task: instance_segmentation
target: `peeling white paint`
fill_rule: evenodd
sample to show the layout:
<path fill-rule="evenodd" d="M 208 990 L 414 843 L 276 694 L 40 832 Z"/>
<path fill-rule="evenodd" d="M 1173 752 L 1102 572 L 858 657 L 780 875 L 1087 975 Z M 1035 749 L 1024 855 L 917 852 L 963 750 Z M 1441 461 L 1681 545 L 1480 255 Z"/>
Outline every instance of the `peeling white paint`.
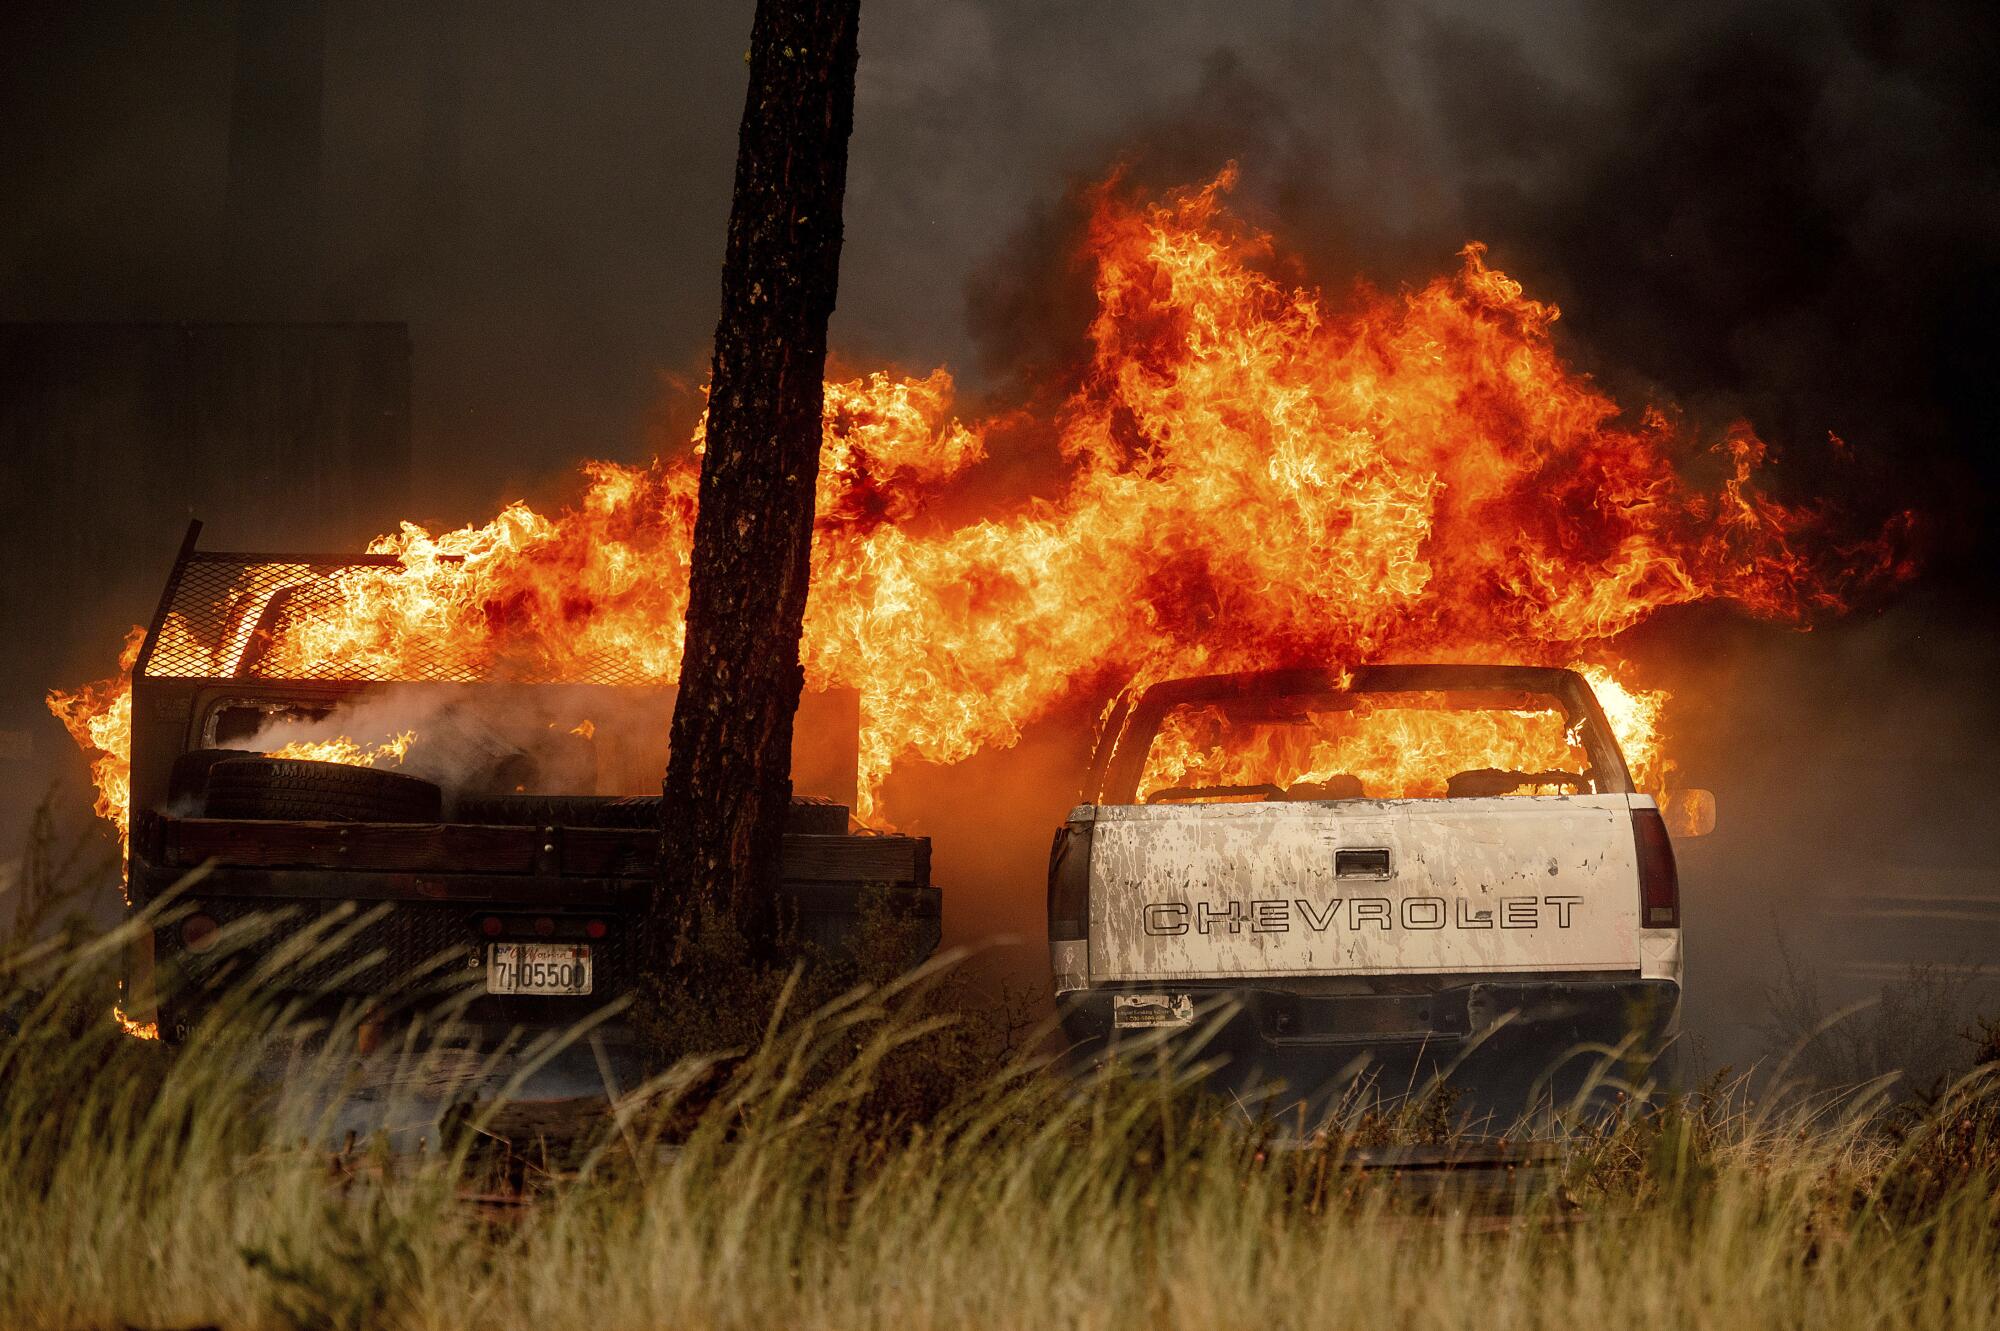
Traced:
<path fill-rule="evenodd" d="M 1087 983 L 1087 944 L 1082 941 L 1053 941 L 1051 945 L 1051 961 L 1056 993 L 1061 994 L 1084 988 Z"/>
<path fill-rule="evenodd" d="M 1618 794 L 1474 799 L 1096 806 L 1093 810 L 1089 982 L 1322 975 L 1641 970 L 1638 872 L 1630 809 L 1644 798 Z M 1647 931 L 1646 972 L 1678 970 L 1678 931 Z M 1350 876 L 1336 872 L 1342 851 L 1388 850 L 1388 876 L 1373 872 L 1369 857 L 1355 856 Z M 1671 960 L 1650 936 L 1674 934 Z"/>

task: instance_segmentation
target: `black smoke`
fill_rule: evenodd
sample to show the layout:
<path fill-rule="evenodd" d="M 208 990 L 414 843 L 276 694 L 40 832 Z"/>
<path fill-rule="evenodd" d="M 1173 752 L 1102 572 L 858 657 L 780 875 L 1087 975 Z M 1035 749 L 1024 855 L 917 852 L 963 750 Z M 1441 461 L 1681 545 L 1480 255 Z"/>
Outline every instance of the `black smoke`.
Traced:
<path fill-rule="evenodd" d="M 1560 329 L 1570 353 L 1620 393 L 1657 394 L 1705 415 L 1747 414 L 1787 452 L 1802 490 L 1909 495 L 1935 523 L 1937 572 L 1965 573 L 1993 485 L 1992 309 L 1999 284 L 1994 10 L 1965 0 L 1647 4 L 1124 3 L 1072 6 L 878 0 L 867 13 L 837 344 L 847 363 L 949 364 L 971 389 L 1015 393 L 1018 371 L 1062 365 L 1088 312 L 1087 275 L 1073 265 L 1077 192 L 1117 166 L 1142 190 L 1201 180 L 1237 160 L 1241 204 L 1331 289 L 1359 276 L 1388 287 L 1438 272 L 1470 238 L 1568 313 Z M 461 521 L 511 494 L 548 487 L 575 457 L 641 454 L 679 431 L 663 376 L 698 380 L 713 319 L 748 20 L 746 3 L 555 5 L 543 0 L 396 6 L 345 0 L 270 0 L 317 16 L 323 58 L 313 258 L 296 306 L 314 317 L 409 320 L 417 349 L 417 452 L 412 513 Z M 11 186 L 0 216 L 0 319 L 218 319 L 264 317 L 249 265 L 232 238 L 232 132 L 246 29 L 234 0 L 21 4 L 0 22 L 0 157 Z"/>

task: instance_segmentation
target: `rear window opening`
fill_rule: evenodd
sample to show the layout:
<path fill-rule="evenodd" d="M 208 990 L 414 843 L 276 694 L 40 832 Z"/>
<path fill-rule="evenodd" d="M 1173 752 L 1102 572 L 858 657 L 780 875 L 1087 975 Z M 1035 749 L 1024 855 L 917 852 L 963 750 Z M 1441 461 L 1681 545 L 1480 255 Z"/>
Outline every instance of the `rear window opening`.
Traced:
<path fill-rule="evenodd" d="M 201 748 L 239 748 L 250 744 L 261 734 L 279 726 L 309 727 L 324 721 L 334 710 L 333 703 L 315 704 L 263 699 L 229 699 L 212 708 L 201 731 Z"/>
<path fill-rule="evenodd" d="M 1463 798 L 1597 794 L 1629 790 L 1629 779 L 1594 709 L 1550 687 L 1396 687 L 1403 683 L 1503 682 L 1489 668 L 1383 667 L 1359 673 L 1348 687 L 1289 679 L 1183 681 L 1148 694 L 1133 710 L 1112 776 L 1130 784 L 1104 793 L 1108 801 L 1152 804 Z"/>
<path fill-rule="evenodd" d="M 601 791 L 600 751 L 622 751 L 620 726 L 599 743 L 595 726 L 578 718 L 587 701 L 560 687 L 487 685 L 477 689 L 389 688 L 359 691 L 334 702 L 278 698 L 224 698 L 211 706 L 199 731 L 200 747 L 247 750 L 292 759 L 389 768 L 439 784 L 455 797 L 524 794 L 645 793 L 643 781 L 635 791 Z M 645 700 L 619 698 L 617 716 L 622 720 Z M 665 719 L 639 730 L 657 736 L 664 756 Z M 663 760 L 653 768 L 655 785 Z"/>

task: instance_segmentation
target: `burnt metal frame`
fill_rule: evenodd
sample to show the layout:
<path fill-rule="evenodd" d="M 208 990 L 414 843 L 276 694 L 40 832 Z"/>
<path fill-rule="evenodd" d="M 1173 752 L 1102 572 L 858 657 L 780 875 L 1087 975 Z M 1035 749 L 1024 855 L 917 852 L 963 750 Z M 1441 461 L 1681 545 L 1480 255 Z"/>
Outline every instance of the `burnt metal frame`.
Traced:
<path fill-rule="evenodd" d="M 175 557 L 130 674 L 134 723 L 130 756 L 132 816 L 135 824 L 143 813 L 138 796 L 142 785 L 138 774 L 147 757 L 140 718 L 152 715 L 159 689 L 191 690 L 188 701 L 191 714 L 195 695 L 202 689 L 231 684 L 279 683 L 289 689 L 301 689 L 337 698 L 369 683 L 363 680 L 296 680 L 266 681 L 222 674 L 156 676 L 151 673 L 161 636 L 191 568 L 201 564 L 233 564 L 241 566 L 279 565 L 329 573 L 342 567 L 393 566 L 400 562 L 392 555 L 360 554 L 259 554 L 199 550 L 198 545 L 203 523 L 191 518 Z M 128 878 L 137 890 L 139 886 L 136 840 L 127 861 Z"/>
<path fill-rule="evenodd" d="M 198 563 L 295 566 L 328 571 L 343 567 L 394 566 L 401 562 L 393 555 L 361 554 L 285 554 L 202 551 L 197 548 L 203 525 L 199 519 L 191 519 L 148 627 L 141 651 L 133 666 L 134 681 L 147 676 L 165 621 L 173 606 L 189 565 Z"/>

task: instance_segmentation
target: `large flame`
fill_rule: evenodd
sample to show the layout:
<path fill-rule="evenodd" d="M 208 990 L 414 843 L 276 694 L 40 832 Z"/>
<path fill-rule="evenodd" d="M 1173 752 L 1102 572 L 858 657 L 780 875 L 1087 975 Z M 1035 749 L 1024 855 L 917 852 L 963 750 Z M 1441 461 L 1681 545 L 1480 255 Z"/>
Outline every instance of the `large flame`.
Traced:
<path fill-rule="evenodd" d="M 1535 775 L 1584 774 L 1590 766 L 1579 739 L 1550 699 L 1453 706 L 1443 694 L 1364 695 L 1338 710 L 1312 711 L 1266 723 L 1232 721 L 1219 705 L 1191 703 L 1168 712 L 1147 750 L 1137 794 L 1145 800 L 1172 791 L 1207 799 L 1197 792 L 1268 785 L 1293 790 L 1347 777 L 1358 783 L 1356 794 L 1374 798 L 1444 797 L 1452 775 L 1480 768 Z M 1548 780 L 1521 787 L 1529 792 L 1570 793 L 1583 788 L 1581 780 L 1570 783 Z M 1316 791 L 1313 797 L 1339 797 Z"/>
<path fill-rule="evenodd" d="M 91 776 L 96 789 L 95 814 L 116 826 L 122 854 L 127 849 L 131 726 L 131 696 L 129 674 L 142 649 L 147 631 L 140 625 L 130 628 L 119 656 L 119 674 L 72 691 L 52 690 L 47 697 L 48 707 L 90 759 Z"/>
<path fill-rule="evenodd" d="M 1557 314 L 1467 246 L 1457 271 L 1399 295 L 1363 292 L 1344 305 L 1272 277 L 1272 243 L 1226 211 L 1230 176 L 1149 205 L 1101 188 L 1088 238 L 1098 300 L 1087 370 L 1052 420 L 1011 413 L 1010 428 L 1051 432 L 1067 469 L 1050 494 L 957 526 L 927 516 L 926 503 L 957 483 L 975 485 L 993 428 L 954 420 L 951 376 L 874 374 L 828 385 L 812 589 L 801 652 L 810 687 L 856 687 L 862 696 L 860 815 L 871 816 L 890 767 L 911 755 L 946 764 L 1017 736 L 1061 700 L 1125 681 L 1295 663 L 1498 661 L 1585 666 L 1642 784 L 1665 778 L 1660 691 L 1639 688 L 1614 650 L 1617 637 L 1663 607 L 1719 599 L 1782 622 L 1840 609 L 1853 586 L 1898 572 L 1887 538 L 1845 547 L 1827 537 L 1817 510 L 1783 505 L 1757 488 L 1766 445 L 1741 424 L 1711 440 L 1688 439 L 1665 410 L 1625 411 L 1559 359 L 1549 333 Z M 550 517 L 517 502 L 489 523 L 436 533 L 408 523 L 370 548 L 399 562 L 344 571 L 333 594 L 263 653 L 260 675 L 406 678 L 420 650 L 443 641 L 490 674 L 563 679 L 610 658 L 644 679 L 672 682 L 680 665 L 700 444 L 689 455 L 640 467 L 587 463 L 580 500 Z M 55 703 L 110 778 L 125 760 L 111 708 L 78 725 L 103 685 Z"/>

